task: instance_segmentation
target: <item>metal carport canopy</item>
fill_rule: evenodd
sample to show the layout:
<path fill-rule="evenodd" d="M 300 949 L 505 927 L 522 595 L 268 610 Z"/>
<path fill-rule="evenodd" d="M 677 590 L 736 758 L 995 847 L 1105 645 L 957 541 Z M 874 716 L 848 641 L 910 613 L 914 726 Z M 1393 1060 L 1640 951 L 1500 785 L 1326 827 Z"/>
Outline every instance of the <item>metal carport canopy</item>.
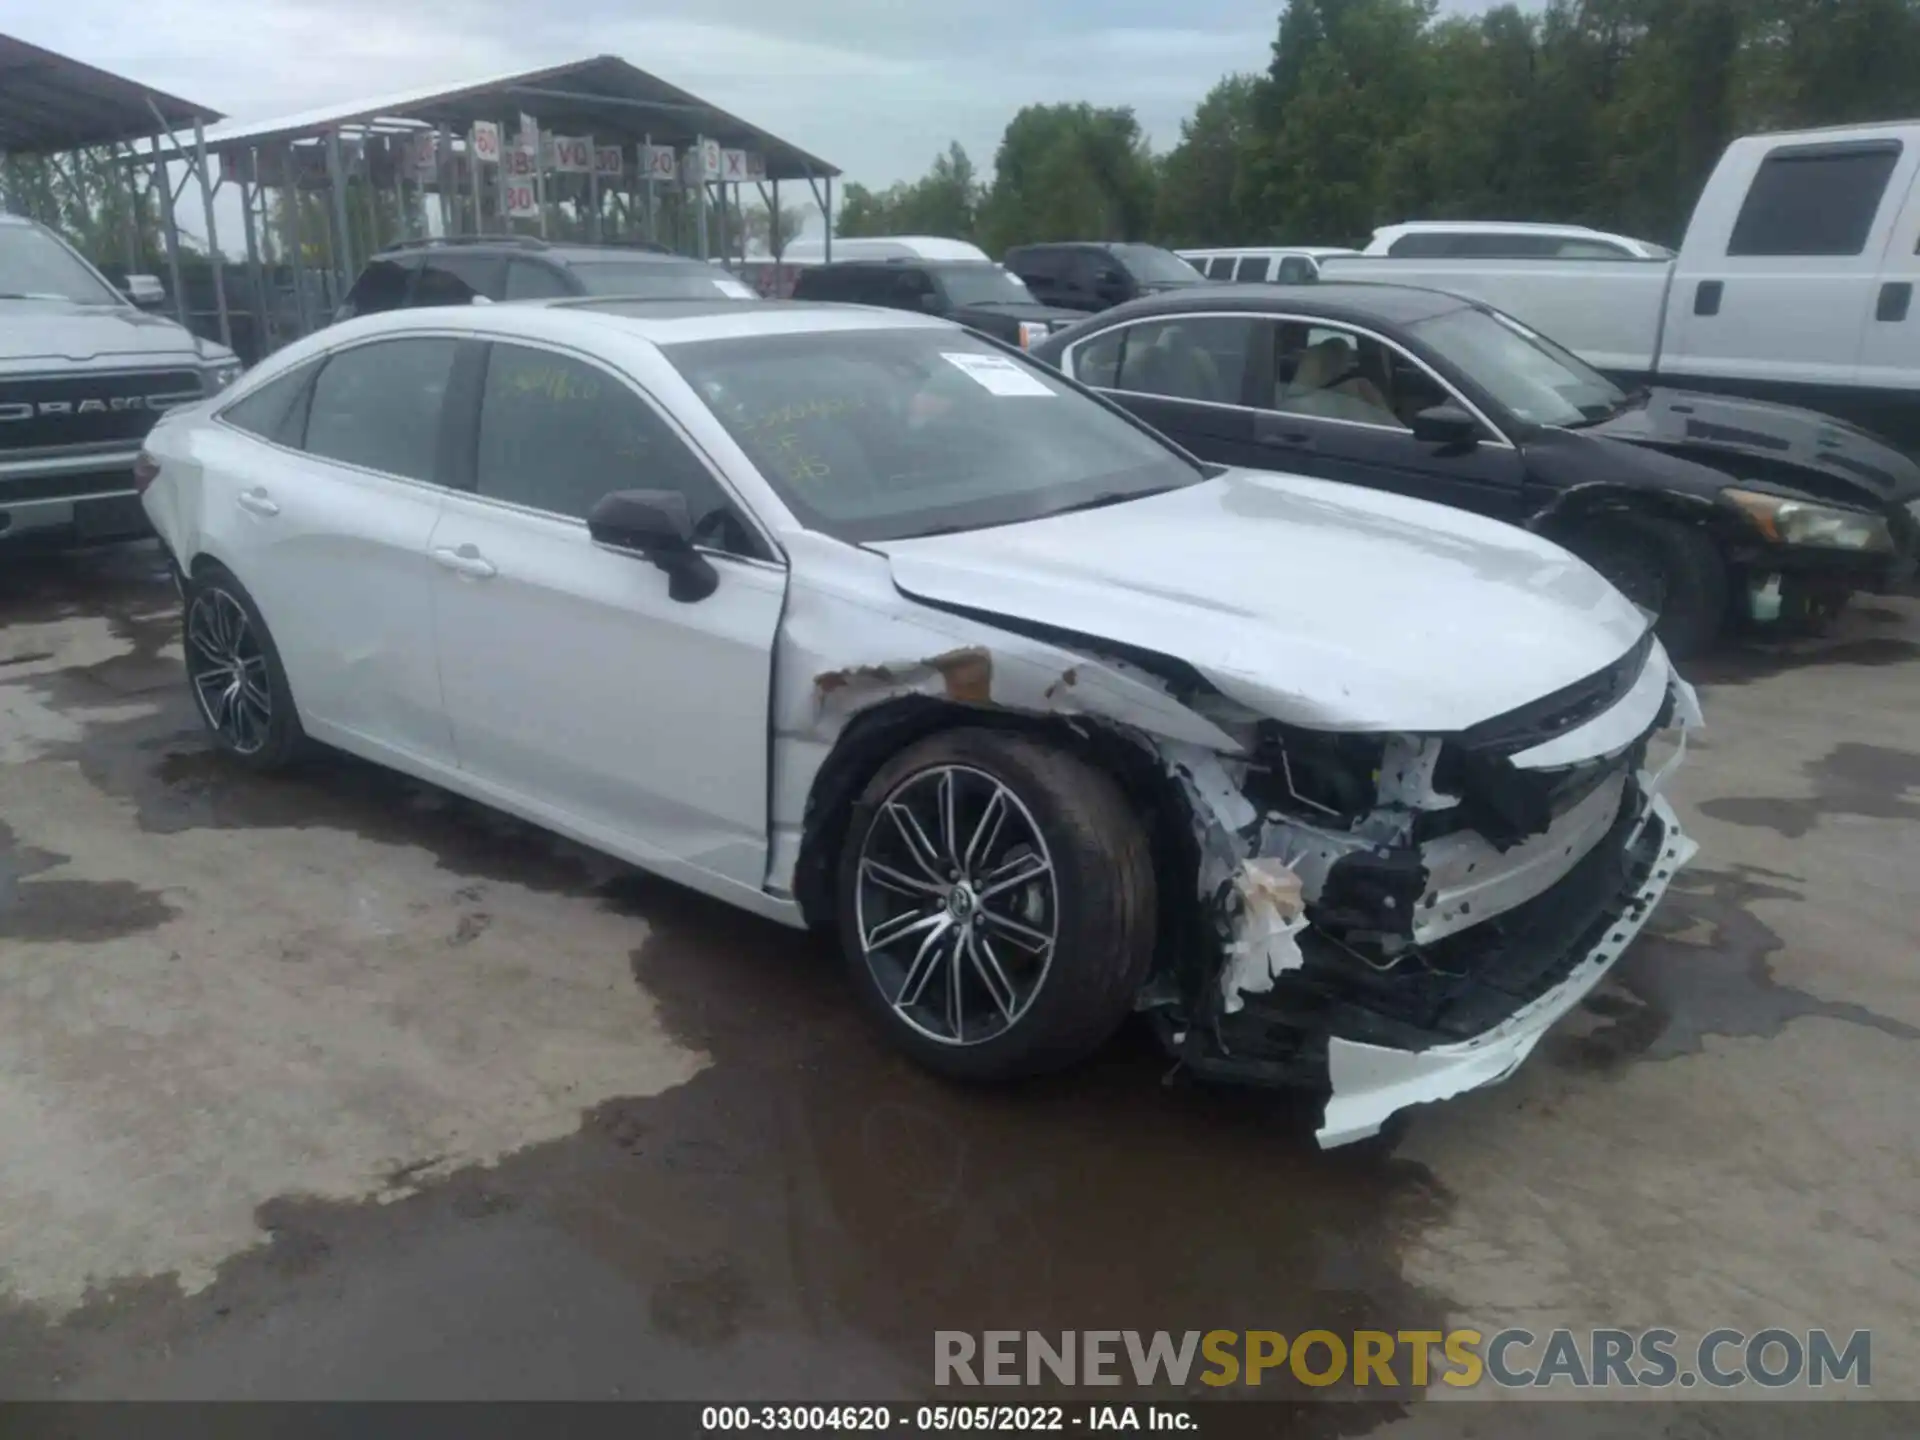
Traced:
<path fill-rule="evenodd" d="M 222 113 L 0 33 L 0 153 L 55 154 L 151 137 L 159 126 L 155 111 L 168 127 L 220 120 Z"/>
<path fill-rule="evenodd" d="M 648 136 L 653 143 L 686 149 L 702 138 L 764 155 L 767 179 L 820 179 L 840 174 L 833 165 L 613 55 L 594 58 L 447 88 L 424 89 L 314 110 L 267 121 L 229 124 L 207 130 L 206 147 L 216 151 L 316 137 L 331 130 L 405 120 L 464 133 L 476 121 L 507 121 L 521 111 L 537 116 L 544 130 L 593 135 L 597 141 L 633 142 Z"/>

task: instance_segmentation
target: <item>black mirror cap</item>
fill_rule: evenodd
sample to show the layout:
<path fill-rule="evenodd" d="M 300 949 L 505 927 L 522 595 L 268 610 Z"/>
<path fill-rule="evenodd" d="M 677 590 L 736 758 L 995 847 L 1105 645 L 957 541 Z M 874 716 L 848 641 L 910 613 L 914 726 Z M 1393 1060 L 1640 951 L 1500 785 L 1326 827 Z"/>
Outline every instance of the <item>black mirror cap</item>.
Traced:
<path fill-rule="evenodd" d="M 1416 439 L 1446 446 L 1471 446 L 1477 444 L 1481 435 L 1480 423 L 1474 416 L 1460 406 L 1448 403 L 1434 406 L 1419 412 L 1413 417 L 1412 430 Z"/>
<path fill-rule="evenodd" d="M 676 491 L 632 490 L 609 493 L 596 503 L 588 517 L 589 534 L 596 543 L 641 554 L 669 576 L 669 597 L 677 603 L 694 603 L 709 597 L 718 586 L 718 574 L 709 560 L 692 546 L 692 524 L 684 495 Z"/>

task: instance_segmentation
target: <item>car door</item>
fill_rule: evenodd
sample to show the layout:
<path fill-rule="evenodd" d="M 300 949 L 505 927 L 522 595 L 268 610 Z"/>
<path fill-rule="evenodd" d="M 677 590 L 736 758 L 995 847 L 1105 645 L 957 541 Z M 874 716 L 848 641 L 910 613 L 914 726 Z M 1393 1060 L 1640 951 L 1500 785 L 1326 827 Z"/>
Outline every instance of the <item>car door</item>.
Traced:
<path fill-rule="evenodd" d="M 208 532 L 221 534 L 222 557 L 256 600 L 281 655 L 303 723 L 313 737 L 386 759 L 401 756 L 450 765 L 451 749 L 434 662 L 428 543 L 442 502 L 442 418 L 457 342 L 453 337 L 409 335 L 350 345 L 254 393 L 221 418 L 243 431 L 250 451 L 207 468 Z"/>
<path fill-rule="evenodd" d="M 467 392 L 475 398 L 468 468 L 471 492 L 451 494 L 430 543 L 438 662 L 459 766 L 524 813 L 548 817 L 629 859 L 661 868 L 690 867 L 758 888 L 765 875 L 771 658 L 785 592 L 785 573 L 702 457 L 625 376 L 573 352 L 497 339 L 474 356 Z M 604 494 L 633 488 L 682 492 L 720 578 L 714 593 L 692 604 L 670 598 L 666 573 L 635 554 L 604 548 L 590 539 L 584 519 Z"/>
<path fill-rule="evenodd" d="M 1134 322 L 1100 332 L 1072 346 L 1062 359 L 1067 372 L 1085 384 L 1104 391 L 1150 425 L 1202 459 L 1230 465 L 1272 466 L 1272 455 L 1260 447 L 1256 431 L 1260 417 L 1249 401 L 1246 357 L 1268 334 L 1268 327 L 1258 315 L 1222 313 L 1181 316 Z"/>
<path fill-rule="evenodd" d="M 1266 457 L 1264 466 L 1402 493 L 1509 520 L 1523 510 L 1524 467 L 1517 451 L 1475 406 L 1404 349 L 1362 328 L 1304 318 L 1266 320 L 1248 360 L 1248 384 L 1259 411 L 1254 427 L 1254 444 Z M 1477 443 L 1444 445 L 1415 437 L 1411 422 L 1421 411 L 1444 405 L 1463 410 L 1481 421 Z"/>

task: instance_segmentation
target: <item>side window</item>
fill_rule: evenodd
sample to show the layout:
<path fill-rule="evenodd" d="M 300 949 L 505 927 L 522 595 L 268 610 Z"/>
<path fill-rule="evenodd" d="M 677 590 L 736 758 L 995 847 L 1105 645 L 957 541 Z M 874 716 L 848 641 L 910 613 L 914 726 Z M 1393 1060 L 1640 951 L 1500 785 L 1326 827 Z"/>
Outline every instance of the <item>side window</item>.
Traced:
<path fill-rule="evenodd" d="M 441 413 L 453 365 L 456 341 L 442 338 L 407 338 L 379 341 L 344 351 L 328 358 L 315 381 L 308 413 L 304 448 L 311 454 L 421 481 L 434 481 Z"/>
<path fill-rule="evenodd" d="M 1218 280 L 1231 280 L 1236 261 L 1231 256 L 1215 256 L 1206 260 L 1204 272 L 1208 278 Z"/>
<path fill-rule="evenodd" d="M 563 276 L 553 266 L 516 258 L 509 262 L 505 287 L 505 299 L 510 300 L 548 298 L 566 296 L 572 293 Z"/>
<path fill-rule="evenodd" d="M 1402 376 L 1390 348 L 1371 338 L 1339 328 L 1290 323 L 1275 326 L 1274 385 L 1272 408 L 1285 413 L 1409 429 L 1396 402 L 1396 382 L 1408 391 L 1400 399 L 1409 415 L 1434 403 L 1432 382 L 1415 366 Z"/>
<path fill-rule="evenodd" d="M 1727 248 L 1728 257 L 1805 256 L 1857 256 L 1863 252 L 1887 184 L 1901 151 L 1898 141 L 1852 145 L 1784 147 L 1772 151 L 1760 165 L 1734 225 Z"/>
<path fill-rule="evenodd" d="M 1262 282 L 1266 281 L 1269 264 L 1269 257 L 1261 256 L 1244 256 L 1239 258 L 1233 276 L 1234 281 L 1239 283 Z"/>
<path fill-rule="evenodd" d="M 1311 283 L 1319 277 L 1317 267 L 1311 258 L 1303 256 L 1289 256 L 1281 258 L 1277 279 L 1280 284 L 1294 284 Z"/>
<path fill-rule="evenodd" d="M 698 542 L 750 554 L 756 549 L 723 489 L 692 450 L 646 402 L 615 375 L 563 354 L 497 342 L 491 347 L 482 404 L 476 456 L 476 486 L 478 494 L 581 520 L 605 494 L 624 489 L 673 490 L 685 495 Z"/>
<path fill-rule="evenodd" d="M 1243 386 L 1251 338 L 1265 329 L 1265 322 L 1255 316 L 1191 317 L 1139 324 L 1128 329 L 1117 388 L 1138 393 L 1232 405 L 1244 404 Z"/>
<path fill-rule="evenodd" d="M 237 428 L 276 443 L 298 447 L 301 441 L 311 383 L 320 362 L 309 362 L 273 379 L 221 411 L 221 418 Z"/>
<path fill-rule="evenodd" d="M 505 280 L 503 257 L 494 255 L 434 251 L 425 256 L 412 301 L 413 306 L 468 305 L 478 296 L 497 301 L 503 298 Z"/>
<path fill-rule="evenodd" d="M 1125 339 L 1129 332 L 1127 327 L 1121 326 L 1093 337 L 1075 347 L 1072 359 L 1072 374 L 1081 384 L 1100 389 L 1116 389 Z"/>
<path fill-rule="evenodd" d="M 413 263 L 409 260 L 375 259 L 369 263 L 356 280 L 346 299 L 344 307 L 347 316 L 367 315 L 401 308 L 406 304 L 408 284 L 413 272 Z"/>
<path fill-rule="evenodd" d="M 1633 258 L 1625 247 L 1610 242 L 1581 239 L 1566 239 L 1558 242 L 1555 253 L 1555 258 L 1570 259 L 1624 259 Z"/>
<path fill-rule="evenodd" d="M 938 295 L 933 282 L 926 272 L 918 270 L 905 270 L 891 276 L 885 303 L 897 308 L 909 310 L 924 310 L 924 297 Z"/>
<path fill-rule="evenodd" d="M 1446 232 L 1413 232 L 1401 236 L 1390 244 L 1387 254 L 1393 258 L 1449 258 L 1459 253 L 1455 245 L 1460 237 Z"/>

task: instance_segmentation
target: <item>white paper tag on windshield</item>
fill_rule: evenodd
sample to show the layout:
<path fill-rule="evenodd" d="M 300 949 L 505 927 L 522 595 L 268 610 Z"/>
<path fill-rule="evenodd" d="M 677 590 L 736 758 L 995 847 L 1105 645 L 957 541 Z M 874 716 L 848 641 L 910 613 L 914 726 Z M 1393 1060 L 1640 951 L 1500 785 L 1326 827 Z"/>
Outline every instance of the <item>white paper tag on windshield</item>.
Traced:
<path fill-rule="evenodd" d="M 713 282 L 718 291 L 729 298 L 742 299 L 757 299 L 754 291 L 738 281 L 730 279 L 720 279 Z"/>
<path fill-rule="evenodd" d="M 1051 398 L 1055 393 L 1038 377 L 1028 372 L 1007 357 L 987 354 L 943 352 L 941 357 L 997 396 L 1020 397 L 1033 396 Z"/>

